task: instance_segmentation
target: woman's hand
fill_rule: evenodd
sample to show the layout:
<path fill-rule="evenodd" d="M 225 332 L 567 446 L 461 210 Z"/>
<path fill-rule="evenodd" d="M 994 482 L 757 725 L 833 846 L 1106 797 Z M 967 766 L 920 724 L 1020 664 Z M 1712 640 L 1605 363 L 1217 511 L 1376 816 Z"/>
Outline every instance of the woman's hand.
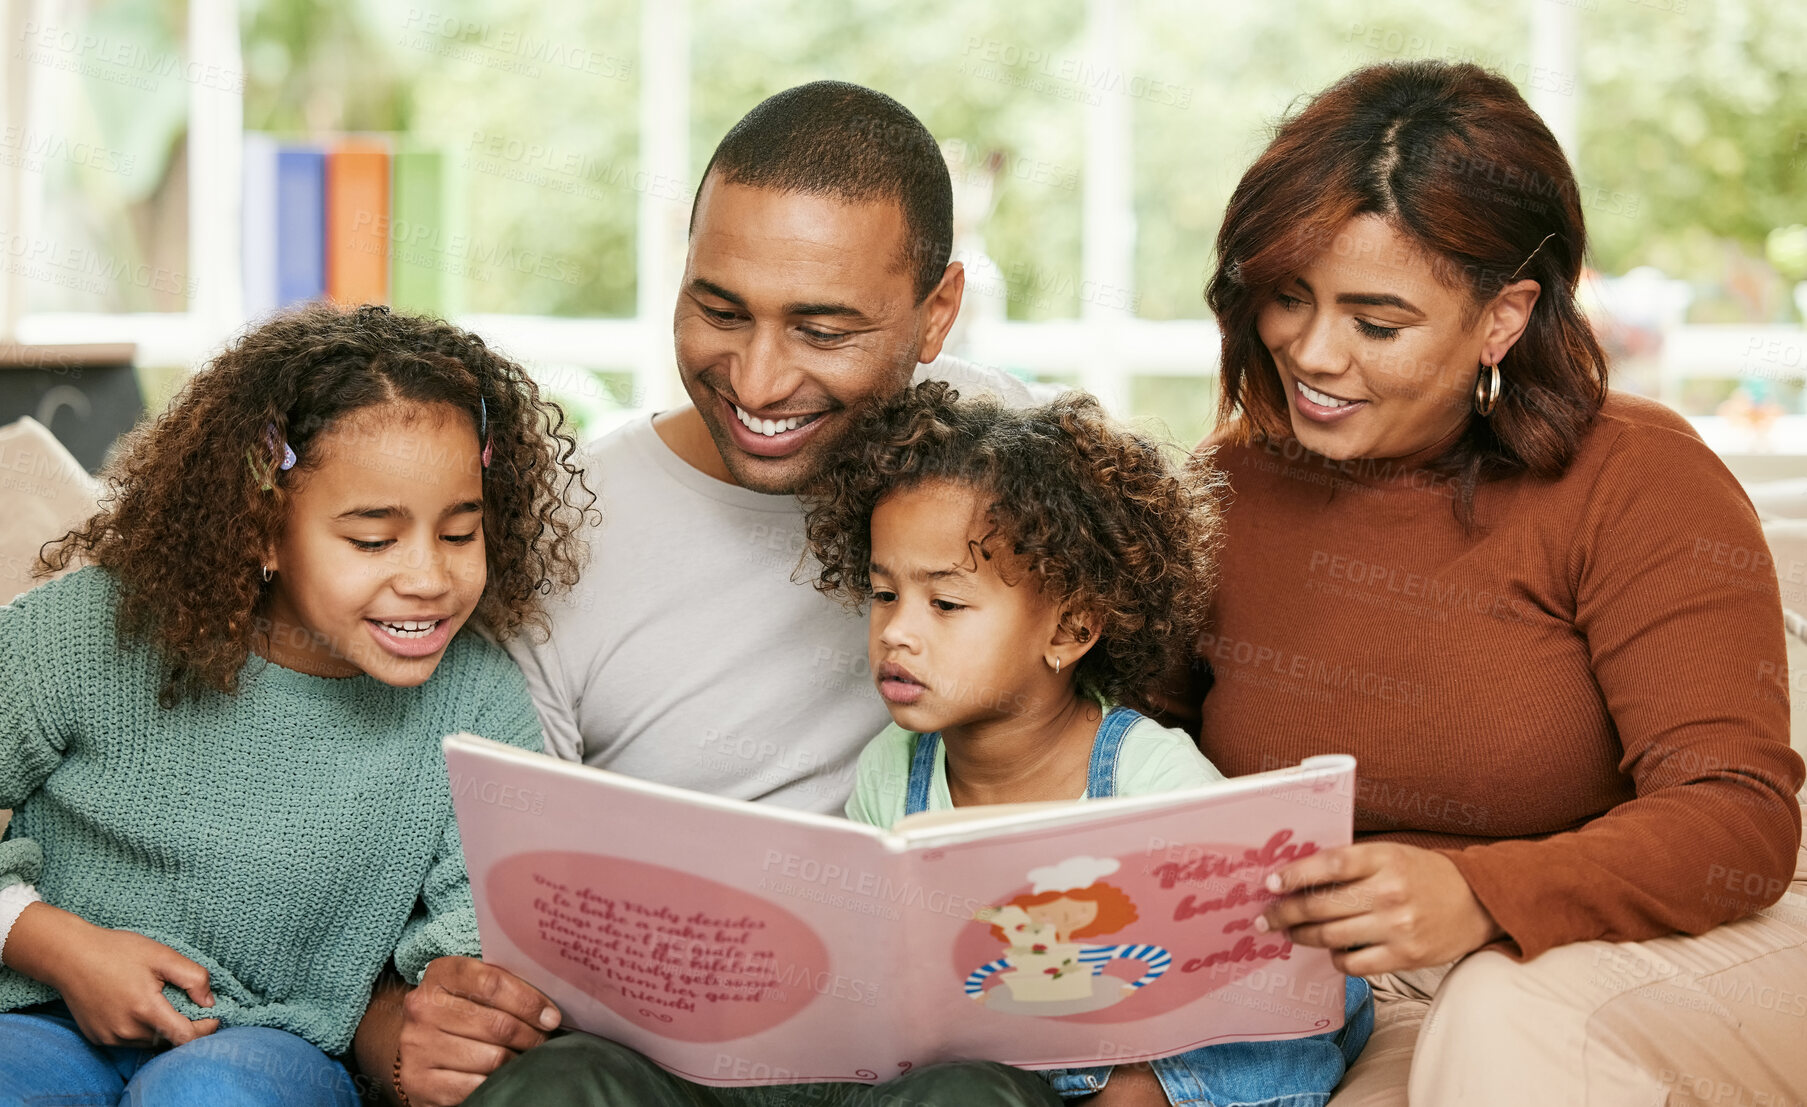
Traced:
<path fill-rule="evenodd" d="M 1505 934 L 1478 900 L 1453 862 L 1439 852 L 1390 842 L 1373 842 L 1326 850 L 1301 859 L 1268 876 L 1267 890 L 1284 894 L 1256 922 L 1257 930 L 1287 930 L 1294 944 L 1331 949 L 1335 967 L 1349 975 L 1366 975 L 1439 965 L 1450 962 Z"/>
<path fill-rule="evenodd" d="M 130 931 L 100 928 L 75 915 L 38 902 L 24 909 L 6 940 L 3 956 L 6 966 L 57 989 L 85 1038 L 100 1046 L 152 1046 L 166 1041 L 178 1046 L 216 1031 L 219 1019 L 189 1020 L 177 1012 L 162 992 L 166 981 L 183 990 L 199 1007 L 213 1006 L 208 970 L 163 944 Z"/>

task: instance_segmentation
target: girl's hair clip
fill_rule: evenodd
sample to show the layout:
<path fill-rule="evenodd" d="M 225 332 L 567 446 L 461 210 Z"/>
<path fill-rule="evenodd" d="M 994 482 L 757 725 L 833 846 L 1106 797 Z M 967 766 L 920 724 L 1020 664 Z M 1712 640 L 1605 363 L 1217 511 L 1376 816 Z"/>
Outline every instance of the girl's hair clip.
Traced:
<path fill-rule="evenodd" d="M 297 461 L 296 454 L 285 440 L 281 445 L 282 453 L 282 458 L 277 467 L 282 471 L 287 471 L 293 468 Z M 276 450 L 276 428 L 273 422 L 266 425 L 266 441 L 269 446 L 273 461 Z"/>
<path fill-rule="evenodd" d="M 276 428 L 274 423 L 267 423 L 265 438 L 271 461 L 276 470 L 287 471 L 293 468 L 297 462 L 297 458 L 293 450 L 286 441 L 281 444 L 282 457 L 278 462 L 276 458 Z M 248 448 L 246 452 L 248 465 L 255 477 L 262 479 L 261 490 L 268 491 L 273 489 L 272 479 L 274 471 L 260 468 L 254 456 L 252 450 Z"/>
<path fill-rule="evenodd" d="M 487 409 L 485 400 L 480 395 L 480 417 L 479 436 L 483 443 L 483 447 L 481 455 L 481 465 L 485 470 L 490 466 L 492 453 L 492 444 L 487 431 Z"/>

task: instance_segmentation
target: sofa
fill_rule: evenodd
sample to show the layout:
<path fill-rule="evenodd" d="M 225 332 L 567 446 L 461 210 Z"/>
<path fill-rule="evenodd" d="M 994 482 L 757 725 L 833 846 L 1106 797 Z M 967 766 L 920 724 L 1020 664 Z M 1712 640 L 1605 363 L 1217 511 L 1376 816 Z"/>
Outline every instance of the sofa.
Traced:
<path fill-rule="evenodd" d="M 61 535 L 93 513 L 99 497 L 99 485 L 44 426 L 28 416 L 0 428 L 0 518 L 6 521 L 0 532 L 0 603 L 6 603 L 41 581 L 31 577 L 30 568 L 41 545 Z M 4 829 L 10 813 L 0 809 L 0 830 Z"/>
<path fill-rule="evenodd" d="M 0 428 L 0 518 L 6 521 L 0 533 L 0 604 L 41 582 L 30 577 L 30 567 L 41 545 L 65 533 L 95 510 L 100 486 L 44 426 L 28 416 Z"/>
<path fill-rule="evenodd" d="M 41 425 L 28 418 L 0 429 L 0 516 L 9 522 L 0 540 L 0 603 L 39 583 L 28 576 L 31 562 L 41 544 L 60 535 L 94 510 L 100 487 Z M 1746 486 L 1762 518 L 1770 550 L 1737 553 L 1741 557 L 1770 556 L 1777 570 L 1788 628 L 1787 647 L 1792 718 L 1791 737 L 1795 748 L 1807 756 L 1807 475 L 1752 483 Z M 1375 1094 L 1374 1084 L 1355 1089 L 1349 1085 L 1363 1080 L 1362 1068 L 1378 1077 L 1383 1070 L 1396 1074 L 1400 1065 L 1368 1065 L 1388 1053 L 1409 1055 L 1417 1034 L 1418 1023 L 1382 1020 L 1363 1059 L 1364 1063 L 1330 1102 L 1331 1107 Z M 1405 1104 L 1404 1088 L 1397 1088 L 1397 1103 Z M 1807 474 L 1807 457 L 1799 460 L 1802 472 Z M 0 812 L 0 829 L 4 828 L 7 812 Z"/>

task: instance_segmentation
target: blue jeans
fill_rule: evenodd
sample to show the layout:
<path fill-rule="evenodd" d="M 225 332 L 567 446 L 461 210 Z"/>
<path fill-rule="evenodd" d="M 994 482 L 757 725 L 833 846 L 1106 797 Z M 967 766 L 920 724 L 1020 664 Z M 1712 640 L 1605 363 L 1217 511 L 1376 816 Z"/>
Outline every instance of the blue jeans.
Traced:
<path fill-rule="evenodd" d="M 357 1107 L 359 1097 L 348 1071 L 311 1043 L 285 1031 L 256 1027 L 225 1028 L 176 1048 L 161 1050 L 95 1046 L 83 1037 L 64 1005 L 57 1001 L 0 1015 L 0 1107 L 298 1107 Z"/>
<path fill-rule="evenodd" d="M 1346 1071 L 1363 1050 L 1373 1029 L 1374 1007 L 1370 985 L 1362 977 L 1347 977 L 1345 993 L 1345 1023 L 1341 1029 L 1312 1037 L 1284 1040 L 1230 1042 L 1207 1046 L 1150 1063 L 1171 1105 L 1211 1104 L 1245 1107 L 1324 1107 Z M 1109 1079 L 1109 1068 L 1055 1070 L 1044 1074 L 1063 1097 L 1085 1096 L 1101 1089 Z"/>

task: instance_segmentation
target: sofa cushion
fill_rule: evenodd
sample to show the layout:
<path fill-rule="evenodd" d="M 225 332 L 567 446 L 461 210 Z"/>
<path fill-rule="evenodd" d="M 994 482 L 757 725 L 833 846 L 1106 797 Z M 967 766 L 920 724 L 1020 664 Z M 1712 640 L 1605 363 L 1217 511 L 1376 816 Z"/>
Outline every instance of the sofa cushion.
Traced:
<path fill-rule="evenodd" d="M 31 568 L 42 545 L 59 537 L 95 512 L 100 486 L 44 426 L 28 416 L 0 428 L 0 518 L 6 521 L 0 532 L 0 603 L 6 603 L 42 581 L 31 576 Z"/>
<path fill-rule="evenodd" d="M 1789 478 L 1755 483 L 1746 486 L 1746 490 L 1761 519 L 1807 519 L 1807 478 Z"/>

